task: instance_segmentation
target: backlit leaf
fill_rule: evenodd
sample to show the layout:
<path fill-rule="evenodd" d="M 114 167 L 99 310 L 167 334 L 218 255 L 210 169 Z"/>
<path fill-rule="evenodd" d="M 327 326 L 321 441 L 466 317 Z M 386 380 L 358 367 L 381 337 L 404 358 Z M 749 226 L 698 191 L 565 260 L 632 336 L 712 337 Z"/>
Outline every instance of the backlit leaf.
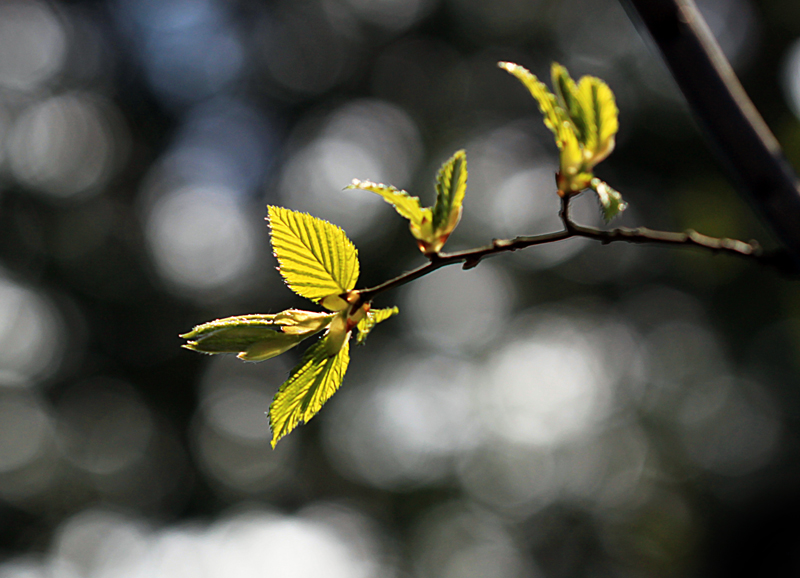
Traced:
<path fill-rule="evenodd" d="M 437 193 L 436 202 L 433 209 L 433 228 L 436 235 L 449 235 L 457 224 L 461 216 L 462 206 L 467 184 L 467 167 L 466 154 L 464 150 L 459 150 L 443 164 L 437 175 L 435 188 Z"/>
<path fill-rule="evenodd" d="M 319 304 L 330 311 L 340 311 L 344 309 L 349 306 L 348 302 L 338 293 L 336 293 L 325 297 L 319 301 Z"/>
<path fill-rule="evenodd" d="M 256 340 L 237 354 L 237 357 L 245 361 L 251 361 L 255 362 L 270 359 L 284 353 L 312 335 L 311 333 L 307 334 L 291 334 L 278 331 L 273 331 L 269 337 Z"/>
<path fill-rule="evenodd" d="M 618 112 L 613 93 L 606 83 L 597 77 L 585 76 L 580 79 L 578 87 L 579 97 L 587 114 L 590 125 L 590 132 L 585 142 L 586 149 L 590 152 L 588 160 L 592 167 L 604 159 L 613 151 L 618 125 Z"/>
<path fill-rule="evenodd" d="M 398 307 L 393 307 L 391 308 L 387 308 L 368 311 L 366 315 L 357 325 L 358 335 L 357 333 L 356 343 L 360 345 L 364 343 L 368 335 L 377 324 L 382 322 L 399 313 Z"/>
<path fill-rule="evenodd" d="M 410 196 L 406 191 L 398 189 L 392 186 L 368 181 L 361 181 L 355 178 L 346 189 L 359 189 L 369 191 L 378 194 L 387 202 L 392 205 L 399 214 L 418 227 L 422 225 L 425 215 L 423 210 L 420 205 L 420 201 L 418 197 Z"/>
<path fill-rule="evenodd" d="M 559 103 L 567 113 L 576 130 L 576 134 L 577 140 L 583 144 L 586 144 L 587 135 L 590 134 L 593 128 L 592 123 L 589 119 L 582 100 L 579 97 L 579 92 L 578 87 L 569 74 L 566 68 L 559 64 L 554 62 L 551 68 L 551 75 L 554 89 Z"/>
<path fill-rule="evenodd" d="M 181 338 L 188 339 L 202 338 L 224 329 L 241 326 L 257 326 L 273 327 L 277 324 L 276 319 L 277 314 L 253 314 L 249 315 L 231 317 L 215 320 L 195 326 L 191 331 L 180 335 Z"/>
<path fill-rule="evenodd" d="M 279 264 L 279 270 L 288 286 L 296 293 L 309 299 L 318 300 L 331 295 L 343 293 L 354 287 L 359 275 L 359 264 L 357 251 L 342 229 L 328 222 L 303 213 L 275 206 L 269 206 L 268 210 L 273 250 Z"/>
<path fill-rule="evenodd" d="M 557 139 L 561 140 L 562 123 L 569 120 L 564 110 L 558 105 L 556 97 L 537 77 L 524 67 L 510 62 L 501 62 L 497 65 L 516 77 L 527 87 L 531 94 L 537 102 L 541 111 L 544 115 L 544 124 L 553 132 Z"/>
<path fill-rule="evenodd" d="M 277 314 L 259 314 L 231 317 L 215 320 L 195 327 L 191 332 L 180 336 L 190 341 L 182 346 L 191 350 L 209 354 L 228 353 L 236 353 L 242 360 L 255 361 L 267 359 L 280 354 L 295 346 L 305 339 L 325 329 L 330 323 L 334 315 L 290 309 Z"/>
<path fill-rule="evenodd" d="M 300 333 L 317 332 L 323 329 L 330 323 L 334 316 L 333 314 L 292 309 L 287 309 L 275 315 L 275 320 L 285 333 Z"/>
<path fill-rule="evenodd" d="M 271 444 L 273 448 L 280 439 L 302 423 L 306 423 L 320 410 L 323 405 L 340 387 L 349 363 L 349 341 L 345 341 L 338 353 L 330 358 L 326 353 L 326 337 L 307 350 L 298 366 L 293 369 L 288 379 L 280 388 L 269 408 L 269 416 L 273 437 Z"/>

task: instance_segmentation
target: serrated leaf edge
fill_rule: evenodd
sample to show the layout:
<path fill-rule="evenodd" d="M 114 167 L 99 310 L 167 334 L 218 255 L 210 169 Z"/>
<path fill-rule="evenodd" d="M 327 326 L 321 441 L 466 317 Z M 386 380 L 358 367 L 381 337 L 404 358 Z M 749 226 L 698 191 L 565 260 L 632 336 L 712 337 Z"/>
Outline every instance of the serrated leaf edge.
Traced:
<path fill-rule="evenodd" d="M 299 295 L 315 301 L 351 290 L 356 284 L 360 270 L 358 251 L 342 229 L 336 225 L 303 212 L 295 211 L 282 207 L 270 205 L 268 209 L 268 218 L 274 255 L 278 261 L 281 275 L 288 287 Z M 322 249 L 324 242 L 327 246 L 327 253 Z M 293 275 L 302 278 L 290 280 Z M 283 226 L 289 230 L 290 234 L 283 230 Z M 304 263 L 311 271 L 302 267 Z M 298 250 L 299 246 L 306 251 Z M 276 220 L 281 226 L 276 226 Z M 337 243 L 336 236 L 341 242 Z M 308 225 L 313 225 L 313 230 Z M 281 254 L 285 250 L 287 254 Z"/>

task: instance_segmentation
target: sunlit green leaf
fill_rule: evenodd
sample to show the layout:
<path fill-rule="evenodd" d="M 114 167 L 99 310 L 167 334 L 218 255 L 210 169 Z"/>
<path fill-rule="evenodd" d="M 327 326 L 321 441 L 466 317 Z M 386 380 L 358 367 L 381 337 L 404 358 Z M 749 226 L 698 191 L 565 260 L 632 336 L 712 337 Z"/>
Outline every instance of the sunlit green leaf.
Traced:
<path fill-rule="evenodd" d="M 253 314 L 249 315 L 239 316 L 218 319 L 195 326 L 191 331 L 180 335 L 181 338 L 188 339 L 195 339 L 210 335 L 223 329 L 234 328 L 242 326 L 251 326 L 255 327 L 264 326 L 270 328 L 276 325 L 276 318 L 277 314 Z"/>
<path fill-rule="evenodd" d="M 435 188 L 437 193 L 436 202 L 433 209 L 433 229 L 437 235 L 449 235 L 457 224 L 461 216 L 462 206 L 467 184 L 467 165 L 466 154 L 464 150 L 459 150 L 443 164 L 437 175 Z"/>
<path fill-rule="evenodd" d="M 347 188 L 366 190 L 376 193 L 393 206 L 399 214 L 409 220 L 409 228 L 413 236 L 417 239 L 420 250 L 427 255 L 438 252 L 460 220 L 467 179 L 466 155 L 463 150 L 457 152 L 443 165 L 438 174 L 436 183 L 437 199 L 434 207 L 421 207 L 419 197 L 412 197 L 406 192 L 391 186 L 367 181 L 354 180 Z"/>
<path fill-rule="evenodd" d="M 270 359 L 284 353 L 312 335 L 311 333 L 307 334 L 292 334 L 281 332 L 273 332 L 269 337 L 256 340 L 237 354 L 237 357 L 245 361 L 251 361 L 255 362 Z"/>
<path fill-rule="evenodd" d="M 563 122 L 569 120 L 564 110 L 558 105 L 556 97 L 537 77 L 524 67 L 510 62 L 499 62 L 498 66 L 509 72 L 516 77 L 527 87 L 531 94 L 537 102 L 541 111 L 544 115 L 544 123 L 554 134 L 558 140 L 563 139 L 561 135 Z"/>
<path fill-rule="evenodd" d="M 558 101 L 561 106 L 567 113 L 576 130 L 576 136 L 578 141 L 582 144 L 586 143 L 587 137 L 591 132 L 593 128 L 592 123 L 589 119 L 583 104 L 579 97 L 579 92 L 578 87 L 569 74 L 566 68 L 554 62 L 551 68 L 551 74 L 553 85 Z"/>
<path fill-rule="evenodd" d="M 578 128 L 565 107 L 570 103 L 559 103 L 559 99 L 534 75 L 523 67 L 516 64 L 500 61 L 499 66 L 517 77 L 529 90 L 539 105 L 540 110 L 544 115 L 544 123 L 554 134 L 556 138 L 556 143 L 561 152 L 560 157 L 560 171 L 563 177 L 560 191 L 569 194 L 577 191 L 569 190 L 570 177 L 580 172 L 585 160 Z M 565 68 L 555 64 L 553 70 L 554 79 L 560 82 L 569 102 L 577 106 L 573 84 Z M 586 121 L 582 116 L 580 122 Z"/>
<path fill-rule="evenodd" d="M 295 309 L 287 309 L 275 315 L 275 320 L 285 333 L 300 333 L 317 332 L 325 328 L 331 321 L 333 314 L 307 311 Z"/>
<path fill-rule="evenodd" d="M 618 125 L 618 112 L 613 93 L 606 83 L 597 77 L 585 76 L 580 79 L 578 86 L 578 93 L 589 120 L 590 131 L 584 144 L 588 152 L 587 159 L 591 168 L 603 160 L 613 151 Z"/>
<path fill-rule="evenodd" d="M 253 344 L 259 342 L 269 343 L 277 351 L 276 355 L 295 345 L 306 336 L 302 334 L 291 335 L 283 332 L 275 326 L 253 325 L 245 325 L 218 329 L 204 334 L 184 344 L 184 348 L 203 353 L 213 354 L 222 353 L 234 353 L 238 354 L 245 351 Z"/>
<path fill-rule="evenodd" d="M 273 433 L 272 444 L 273 449 L 280 439 L 302 423 L 306 423 L 320 410 L 323 405 L 339 388 L 343 380 L 349 361 L 349 341 L 345 340 L 342 347 L 336 355 L 329 357 L 326 352 L 326 344 L 327 338 L 323 338 L 307 350 L 299 364 L 292 371 L 288 379 L 280 388 L 269 408 L 270 425 Z"/>
<path fill-rule="evenodd" d="M 398 189 L 392 186 L 373 182 L 354 179 L 351 184 L 345 189 L 359 189 L 369 191 L 378 194 L 387 202 L 392 205 L 399 214 L 420 228 L 425 217 L 425 212 L 420 205 L 420 201 L 418 197 L 410 196 L 406 191 Z"/>
<path fill-rule="evenodd" d="M 277 314 L 259 314 L 231 317 L 215 320 L 195 327 L 191 332 L 180 336 L 190 341 L 182 346 L 191 350 L 209 354 L 226 353 L 236 353 L 242 360 L 257 361 L 267 359 L 280 354 L 295 346 L 305 339 L 323 330 L 331 321 L 333 314 L 317 313 L 290 309 Z"/>
<path fill-rule="evenodd" d="M 319 304 L 330 311 L 340 311 L 348 307 L 348 303 L 341 295 L 337 293 L 325 297 L 319 301 Z"/>
<path fill-rule="evenodd" d="M 356 342 L 359 346 L 364 343 L 368 335 L 377 324 L 382 322 L 399 313 L 398 307 L 393 307 L 391 308 L 387 308 L 374 310 L 370 310 L 362 320 L 357 325 L 357 335 Z"/>
<path fill-rule="evenodd" d="M 298 294 L 309 299 L 318 300 L 331 295 L 343 293 L 354 287 L 359 275 L 359 264 L 357 251 L 342 229 L 328 222 L 303 213 L 275 206 L 269 206 L 268 210 L 273 250 L 279 264 L 279 270 L 288 286 Z"/>
<path fill-rule="evenodd" d="M 623 200 L 621 194 L 601 180 L 597 178 L 593 178 L 591 182 L 591 188 L 597 193 L 604 219 L 607 223 L 627 208 L 627 204 Z"/>

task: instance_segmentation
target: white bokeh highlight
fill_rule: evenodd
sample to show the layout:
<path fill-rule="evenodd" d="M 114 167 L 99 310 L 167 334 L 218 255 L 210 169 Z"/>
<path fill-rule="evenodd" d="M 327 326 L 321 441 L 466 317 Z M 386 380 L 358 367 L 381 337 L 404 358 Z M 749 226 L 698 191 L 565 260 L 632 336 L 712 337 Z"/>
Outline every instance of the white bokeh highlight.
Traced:
<path fill-rule="evenodd" d="M 402 319 L 406 324 L 412 340 L 420 340 L 428 346 L 442 350 L 459 351 L 472 351 L 489 342 L 502 331 L 506 324 L 515 302 L 515 290 L 511 279 L 505 270 L 488 261 L 469 271 L 464 271 L 455 266 L 443 268 L 405 287 L 401 299 Z"/>
<path fill-rule="evenodd" d="M 39 87 L 59 72 L 65 60 L 67 49 L 67 36 L 61 21 L 45 3 L 34 0 L 8 1 L 0 4 L 0 86 L 23 91 L 30 91 Z"/>
<path fill-rule="evenodd" d="M 0 383 L 6 385 L 27 386 L 51 375 L 58 369 L 65 349 L 65 328 L 64 321 L 53 303 L 43 294 L 4 276 L 0 270 Z"/>
<path fill-rule="evenodd" d="M 166 192 L 151 205 L 146 218 L 145 235 L 157 271 L 167 284 L 177 290 L 201 297 L 237 293 L 236 283 L 243 280 L 254 263 L 257 244 L 261 242 L 255 229 L 256 224 L 263 225 L 260 220 L 256 221 L 251 211 L 240 205 L 234 193 L 222 187 L 206 186 L 189 186 Z"/>
<path fill-rule="evenodd" d="M 554 445 L 578 436 L 585 435 L 603 421 L 612 408 L 611 387 L 603 367 L 603 353 L 573 327 L 565 323 L 560 327 L 556 324 L 549 324 L 506 345 L 494 355 L 489 363 L 490 377 L 484 392 L 483 421 L 491 431 L 513 442 L 538 446 Z"/>
<path fill-rule="evenodd" d="M 406 488 L 440 482 L 451 473 L 454 457 L 475 446 L 481 436 L 475 419 L 474 390 L 478 369 L 474 364 L 444 357 L 432 356 L 405 360 L 386 360 L 386 364 L 394 367 L 378 377 L 375 386 L 367 391 L 360 389 L 340 394 L 336 404 L 327 408 L 325 443 L 343 474 L 382 488 Z"/>
<path fill-rule="evenodd" d="M 139 520 L 111 511 L 99 509 L 86 510 L 65 521 L 57 530 L 53 546 L 47 557 L 37 559 L 30 557 L 7 561 L 0 566 L 0 576 L 19 578 L 152 578 L 188 578 L 196 575 L 211 578 L 259 578 L 265 576 L 280 576 L 284 578 L 376 578 L 390 575 L 384 569 L 379 538 L 370 520 L 358 511 L 331 504 L 311 504 L 295 516 L 250 509 L 225 516 L 211 525 L 199 524 L 175 526 L 157 529 Z"/>

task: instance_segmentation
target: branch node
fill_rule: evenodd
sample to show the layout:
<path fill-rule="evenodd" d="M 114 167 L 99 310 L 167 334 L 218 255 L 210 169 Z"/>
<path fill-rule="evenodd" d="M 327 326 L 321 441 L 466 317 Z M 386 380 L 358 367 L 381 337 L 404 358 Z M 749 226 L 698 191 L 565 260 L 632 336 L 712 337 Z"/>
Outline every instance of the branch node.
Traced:
<path fill-rule="evenodd" d="M 466 258 L 462 267 L 463 270 L 468 270 L 476 267 L 481 261 L 481 257 Z"/>

